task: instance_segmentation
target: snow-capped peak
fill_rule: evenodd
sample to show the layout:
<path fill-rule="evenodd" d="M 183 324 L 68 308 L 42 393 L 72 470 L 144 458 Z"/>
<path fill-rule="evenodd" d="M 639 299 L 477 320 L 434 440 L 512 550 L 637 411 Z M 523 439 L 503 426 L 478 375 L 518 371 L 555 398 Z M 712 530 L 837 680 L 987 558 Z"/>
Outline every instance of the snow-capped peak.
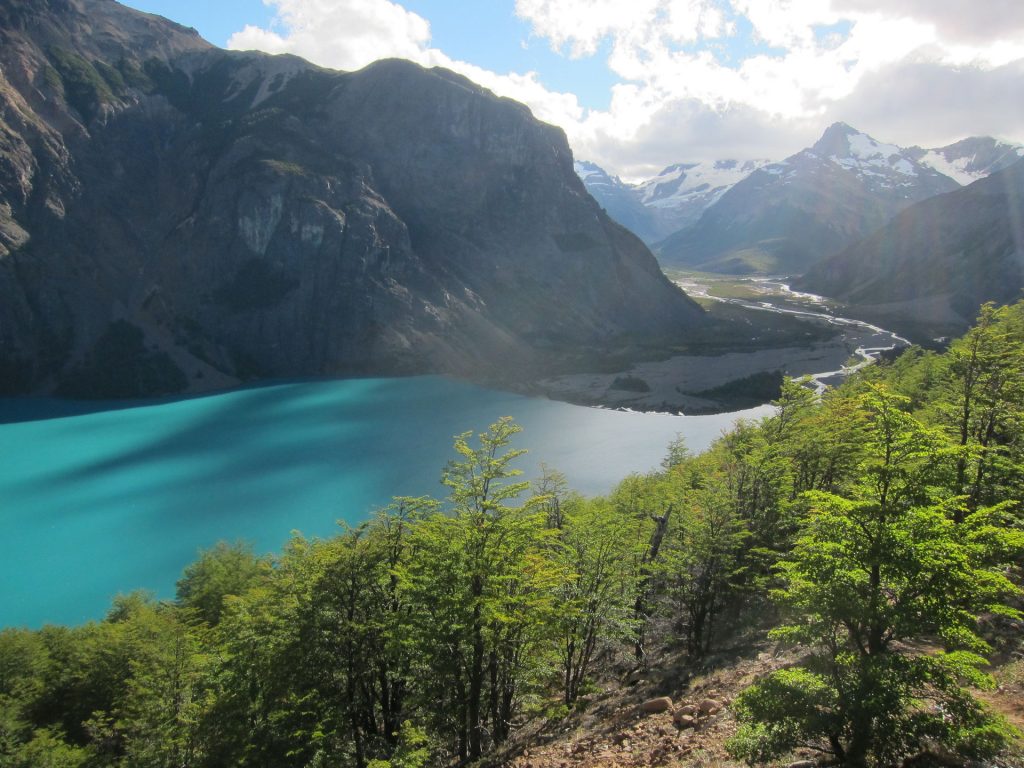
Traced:
<path fill-rule="evenodd" d="M 838 165 L 851 170 L 869 173 L 892 172 L 909 177 L 918 175 L 913 163 L 903 155 L 903 150 L 895 145 L 879 142 L 867 134 L 856 132 L 847 135 L 847 151 L 843 154 L 833 154 L 829 158 Z"/>
<path fill-rule="evenodd" d="M 581 179 L 585 181 L 589 178 L 594 176 L 603 177 L 607 177 L 608 174 L 601 168 L 592 162 L 576 160 L 574 163 L 574 169 L 576 173 Z"/>
<path fill-rule="evenodd" d="M 716 202 L 735 184 L 766 164 L 765 160 L 740 161 L 730 159 L 713 161 L 677 163 L 666 167 L 654 178 L 635 184 L 627 183 L 609 174 L 599 166 L 587 161 L 576 161 L 573 167 L 587 189 L 612 217 L 631 229 L 650 244 L 696 222 L 707 208 Z"/>

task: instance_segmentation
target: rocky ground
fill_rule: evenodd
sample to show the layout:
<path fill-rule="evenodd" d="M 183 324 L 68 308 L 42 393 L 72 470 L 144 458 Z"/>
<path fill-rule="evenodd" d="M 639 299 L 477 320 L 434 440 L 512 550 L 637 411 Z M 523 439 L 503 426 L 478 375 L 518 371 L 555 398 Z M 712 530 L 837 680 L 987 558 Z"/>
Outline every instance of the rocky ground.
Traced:
<path fill-rule="evenodd" d="M 697 766 L 723 768 L 742 765 L 729 757 L 724 744 L 738 727 L 729 707 L 735 696 L 754 681 L 785 663 L 787 658 L 765 650 L 754 657 L 686 679 L 686 674 L 677 668 L 630 673 L 623 682 L 612 683 L 588 697 L 582 710 L 569 716 L 550 731 L 533 734 L 532 743 L 506 755 L 501 764 L 524 768 L 547 768 L 639 766 Z"/>
<path fill-rule="evenodd" d="M 634 671 L 587 696 L 583 706 L 563 720 L 523 731 L 515 743 L 497 757 L 491 764 L 519 768 L 623 768 L 630 767 L 743 768 L 744 764 L 729 756 L 725 743 L 739 728 L 730 706 L 739 693 L 761 678 L 798 660 L 798 654 L 765 642 L 733 660 L 720 656 L 692 674 L 680 660 L 662 659 L 648 671 Z M 993 669 L 998 686 L 995 690 L 975 693 L 1018 728 L 1024 728 L 1024 659 L 1016 658 Z M 821 755 L 811 750 L 802 750 L 775 765 L 785 768 L 813 768 Z M 990 768 L 1022 768 L 1010 758 Z"/>

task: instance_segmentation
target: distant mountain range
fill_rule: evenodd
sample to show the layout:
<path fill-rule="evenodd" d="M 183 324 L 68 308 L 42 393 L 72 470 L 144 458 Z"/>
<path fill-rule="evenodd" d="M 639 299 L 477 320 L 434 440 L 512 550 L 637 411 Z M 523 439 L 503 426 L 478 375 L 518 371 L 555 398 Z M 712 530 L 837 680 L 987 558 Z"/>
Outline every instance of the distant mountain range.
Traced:
<path fill-rule="evenodd" d="M 829 127 L 816 144 L 778 163 L 727 160 L 708 163 L 687 163 L 670 166 L 655 178 L 636 184 L 626 184 L 591 163 L 577 162 L 575 167 L 589 190 L 611 215 L 653 245 L 663 264 L 719 273 L 801 273 L 821 258 L 837 252 L 868 235 L 912 203 L 952 190 L 1010 165 L 1024 154 L 1024 148 L 988 137 L 973 137 L 942 148 L 900 147 L 882 142 L 839 122 Z"/>
<path fill-rule="evenodd" d="M 667 167 L 655 177 L 637 184 L 629 184 L 609 174 L 597 165 L 587 161 L 576 161 L 575 168 L 588 190 L 605 209 L 611 217 L 634 232 L 649 244 L 653 244 L 674 233 L 697 222 L 703 212 L 719 200 L 729 189 L 768 161 L 758 161 L 717 160 L 709 162 L 679 163 Z"/>
<path fill-rule="evenodd" d="M 644 243 L 604 214 L 573 171 L 571 151 L 561 130 L 535 120 L 525 106 L 500 97 L 447 70 L 390 59 L 349 74 L 324 70 L 297 58 L 218 50 L 189 29 L 107 0 L 0 0 L 0 391 L 120 397 L 214 387 L 273 377 L 448 372 L 478 379 L 568 368 L 678 342 L 706 319 L 702 310 L 664 276 Z"/>
<path fill-rule="evenodd" d="M 927 149 L 912 147 L 907 151 L 912 157 L 957 181 L 963 186 L 983 178 L 994 172 L 1005 169 L 1024 157 L 1024 147 L 987 137 L 971 137 L 941 148 Z"/>
<path fill-rule="evenodd" d="M 576 168 L 590 191 L 614 217 L 652 243 L 663 265 L 716 273 L 805 275 L 794 284 L 801 288 L 846 302 L 848 313 L 886 324 L 917 340 L 958 334 L 970 325 L 983 301 L 1011 302 L 1019 298 L 1024 287 L 1024 186 L 1024 147 L 987 137 L 971 137 L 941 148 L 901 147 L 881 142 L 845 124 L 831 125 L 816 144 L 780 162 L 685 164 L 671 166 L 654 179 L 638 184 L 625 184 L 593 164 L 576 162 Z M 684 222 L 677 231 L 656 240 L 674 222 Z M 675 221 L 663 214 L 668 208 L 677 215 Z"/>
<path fill-rule="evenodd" d="M 834 297 L 853 306 L 856 315 L 898 327 L 921 342 L 938 335 L 956 335 L 972 324 L 983 301 L 1010 303 L 1021 298 L 1024 287 L 1024 160 L 1017 158 L 1015 163 L 953 192 L 927 199 L 903 211 L 884 227 L 842 252 L 816 263 L 795 284 L 802 289 Z M 963 163 L 963 173 L 969 173 L 970 163 Z"/>

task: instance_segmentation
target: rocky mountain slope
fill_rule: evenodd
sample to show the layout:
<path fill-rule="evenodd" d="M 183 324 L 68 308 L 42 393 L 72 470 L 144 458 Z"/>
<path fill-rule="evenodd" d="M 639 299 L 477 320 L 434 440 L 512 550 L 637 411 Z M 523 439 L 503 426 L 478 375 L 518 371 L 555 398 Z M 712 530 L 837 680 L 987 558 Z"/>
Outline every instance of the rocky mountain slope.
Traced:
<path fill-rule="evenodd" d="M 574 167 L 577 174 L 583 182 L 587 190 L 599 203 L 611 218 L 635 234 L 647 243 L 653 243 L 663 238 L 666 234 L 656 219 L 655 212 L 643 203 L 635 186 L 624 182 L 619 177 L 608 174 L 603 168 L 589 161 L 576 161 Z"/>
<path fill-rule="evenodd" d="M 613 351 L 633 354 L 677 339 L 704 321 L 702 311 L 664 277 L 644 244 L 603 213 L 573 171 L 572 157 L 562 131 L 534 120 L 528 110 L 443 69 L 426 70 L 404 61 L 382 61 L 353 74 L 322 70 L 296 58 L 217 50 L 187 29 L 107 0 L 0 0 L 0 380 L 4 391 L 123 396 L 218 386 L 267 377 L 445 372 L 481 378 L 580 365 Z"/>
<path fill-rule="evenodd" d="M 714 205 L 707 209 L 696 224 L 669 237 L 656 247 L 663 264 L 713 272 L 742 274 L 756 272 L 783 274 L 801 273 L 819 258 L 833 254 L 878 228 L 911 203 L 957 188 L 957 182 L 915 159 L 907 150 L 879 142 L 843 123 L 832 124 L 816 144 L 778 163 L 763 166 L 729 189 Z"/>
<path fill-rule="evenodd" d="M 716 203 L 728 190 L 768 162 L 761 160 L 742 161 L 727 159 L 695 163 L 682 163 L 669 166 L 656 176 L 637 185 L 636 189 L 643 204 L 654 213 L 664 237 L 696 223 L 704 211 Z"/>
<path fill-rule="evenodd" d="M 953 192 L 929 199 L 910 207 L 884 227 L 848 249 L 813 266 L 796 284 L 802 289 L 834 297 L 853 306 L 852 312 L 898 329 L 921 342 L 935 336 L 959 334 L 973 322 L 982 303 L 989 300 L 1007 304 L 1020 298 L 1024 283 L 1024 160 L 1018 160 L 1014 165 Z"/>
<path fill-rule="evenodd" d="M 648 244 L 653 244 L 697 221 L 706 209 L 718 201 L 730 188 L 768 161 L 717 160 L 707 162 L 674 164 L 665 168 L 657 176 L 636 184 L 629 184 L 610 174 L 594 163 L 583 161 L 576 162 L 576 170 L 590 193 L 598 200 L 612 218 L 638 235 Z"/>

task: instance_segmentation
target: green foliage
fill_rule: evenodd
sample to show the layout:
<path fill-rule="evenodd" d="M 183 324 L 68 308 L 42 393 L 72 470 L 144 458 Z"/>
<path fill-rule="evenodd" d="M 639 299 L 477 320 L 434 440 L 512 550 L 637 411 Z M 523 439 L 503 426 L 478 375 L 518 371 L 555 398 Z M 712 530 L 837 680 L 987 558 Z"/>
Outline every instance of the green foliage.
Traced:
<path fill-rule="evenodd" d="M 54 48 L 49 51 L 49 58 L 60 79 L 67 103 L 78 112 L 84 123 L 88 124 L 98 113 L 103 104 L 111 102 L 114 98 L 108 83 L 94 65 L 71 51 L 63 48 Z M 50 76 L 47 81 L 53 81 Z"/>
<path fill-rule="evenodd" d="M 713 388 L 692 392 L 693 396 L 701 397 L 729 404 L 730 407 L 737 408 L 753 407 L 779 397 L 784 378 L 782 371 L 761 371 L 742 378 L 732 380 Z"/>
<path fill-rule="evenodd" d="M 225 607 L 225 601 L 228 596 L 240 596 L 261 583 L 269 576 L 270 563 L 267 559 L 259 558 L 253 553 L 251 546 L 243 543 L 230 544 L 221 541 L 212 549 L 201 552 L 199 559 L 187 567 L 177 585 L 177 601 L 185 608 L 193 610 L 198 618 L 212 626 L 219 622 Z"/>
<path fill-rule="evenodd" d="M 867 426 L 858 477 L 847 486 L 848 497 L 822 492 L 809 494 L 810 514 L 794 547 L 780 565 L 785 584 L 775 595 L 795 621 L 773 631 L 777 638 L 806 645 L 812 653 L 806 671 L 778 673 L 745 693 L 738 713 L 746 725 L 732 745 L 736 755 L 763 762 L 810 741 L 844 765 L 890 764 L 921 749 L 930 738 L 969 755 L 993 754 L 1005 745 L 1005 729 L 961 688 L 961 683 L 980 685 L 988 681 L 977 670 L 986 660 L 974 654 L 988 649 L 977 632 L 976 617 L 983 612 L 1006 612 L 1005 600 L 1018 589 L 1005 576 L 1006 555 L 1020 542 L 1016 532 L 992 526 L 987 513 L 961 524 L 948 515 L 948 505 L 934 505 L 935 489 L 928 484 L 940 452 L 938 436 L 901 408 L 908 400 L 873 384 L 858 399 Z M 921 651 L 910 643 L 934 637 L 952 652 Z"/>
<path fill-rule="evenodd" d="M 428 762 L 430 756 L 429 739 L 424 729 L 412 725 L 411 721 L 405 721 L 398 735 L 396 749 L 390 760 L 373 759 L 367 764 L 367 768 L 423 768 Z"/>
<path fill-rule="evenodd" d="M 422 656 L 430 681 L 429 699 L 440 704 L 434 714 L 435 726 L 456 736 L 459 757 L 474 759 L 482 754 L 486 733 L 497 744 L 506 739 L 523 697 L 530 693 L 545 665 L 556 609 L 555 596 L 561 573 L 548 554 L 550 531 L 546 526 L 541 497 L 530 497 L 517 504 L 529 484 L 514 480 L 521 472 L 510 465 L 524 451 L 507 448 L 511 439 L 521 428 L 505 417 L 478 436 L 478 448 L 470 444 L 471 432 L 455 437 L 456 459 L 448 463 L 441 480 L 449 489 L 449 514 L 438 513 L 423 519 L 412 533 L 412 547 L 419 555 L 399 571 L 405 596 L 412 606 L 409 630 Z"/>
<path fill-rule="evenodd" d="M 746 690 L 732 705 L 734 713 L 743 724 L 730 743 L 730 751 L 737 757 L 752 763 L 766 762 L 791 750 L 794 745 L 801 744 L 841 731 L 841 725 L 836 718 L 837 702 L 835 690 L 825 677 L 801 668 L 794 668 L 776 672 L 757 685 Z"/>
<path fill-rule="evenodd" d="M 558 610 L 556 621 L 559 639 L 558 652 L 562 675 L 563 699 L 566 706 L 574 704 L 588 682 L 595 656 L 603 645 L 620 642 L 631 637 L 635 630 L 634 606 L 640 585 L 640 573 L 637 564 L 642 557 L 638 530 L 644 523 L 621 513 L 615 506 L 602 499 L 587 500 L 575 499 L 566 508 L 554 555 L 562 574 L 557 593 Z"/>
<path fill-rule="evenodd" d="M 733 591 L 741 587 L 745 568 L 742 559 L 742 552 L 750 536 L 748 527 L 738 514 L 729 494 L 712 480 L 703 486 L 687 488 L 681 499 L 682 510 L 674 528 L 662 565 L 662 571 L 671 604 L 676 610 L 689 652 L 698 658 L 710 650 L 716 620 Z"/>

